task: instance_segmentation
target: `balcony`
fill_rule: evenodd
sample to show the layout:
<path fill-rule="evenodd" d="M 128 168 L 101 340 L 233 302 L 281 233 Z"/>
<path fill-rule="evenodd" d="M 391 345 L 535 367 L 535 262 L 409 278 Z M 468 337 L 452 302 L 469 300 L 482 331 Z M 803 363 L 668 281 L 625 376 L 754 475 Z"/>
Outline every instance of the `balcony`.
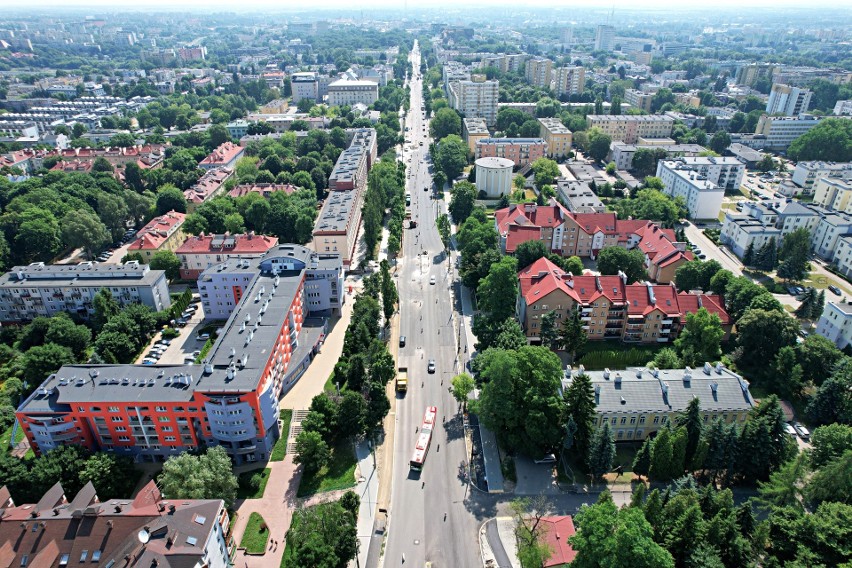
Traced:
<path fill-rule="evenodd" d="M 673 321 L 672 319 L 665 319 L 667 320 L 662 320 L 661 324 L 664 326 L 668 326 L 672 325 Z"/>
<path fill-rule="evenodd" d="M 670 328 L 665 328 L 660 330 L 660 334 L 664 334 L 666 335 L 670 334 L 671 330 Z"/>
<path fill-rule="evenodd" d="M 257 450 L 257 445 L 252 445 L 248 446 L 229 449 L 234 453 L 239 455 L 240 454 L 252 453 Z"/>
<path fill-rule="evenodd" d="M 581 317 L 581 320 L 585 322 L 590 322 L 592 318 L 590 317 L 592 316 L 585 316 Z"/>

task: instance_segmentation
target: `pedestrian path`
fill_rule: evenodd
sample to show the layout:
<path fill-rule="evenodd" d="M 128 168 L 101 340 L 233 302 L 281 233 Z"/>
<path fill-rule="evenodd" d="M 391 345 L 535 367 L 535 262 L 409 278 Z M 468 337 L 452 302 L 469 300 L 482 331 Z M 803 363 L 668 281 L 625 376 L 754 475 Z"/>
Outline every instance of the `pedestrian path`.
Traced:
<path fill-rule="evenodd" d="M 357 533 L 359 544 L 357 564 L 350 562 L 350 566 L 366 566 L 371 539 L 373 534 L 379 487 L 379 476 L 376 467 L 375 455 L 371 451 L 369 443 L 365 441 L 360 443 L 356 447 L 356 454 L 358 461 L 358 481 L 356 491 L 360 499 L 360 503 L 357 524 Z"/>

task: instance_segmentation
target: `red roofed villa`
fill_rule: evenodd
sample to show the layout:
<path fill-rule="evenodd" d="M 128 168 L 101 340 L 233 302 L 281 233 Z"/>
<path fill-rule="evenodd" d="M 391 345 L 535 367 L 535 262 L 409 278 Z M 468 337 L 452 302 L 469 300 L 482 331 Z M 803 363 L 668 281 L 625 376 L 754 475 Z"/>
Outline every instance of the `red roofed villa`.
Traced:
<path fill-rule="evenodd" d="M 149 263 L 152 257 L 161 250 L 175 251 L 185 241 L 186 237 L 181 228 L 187 215 L 173 210 L 163 215 L 159 216 L 153 219 L 142 229 L 137 233 L 136 238 L 127 248 L 128 254 L 139 253 L 145 262 Z"/>
<path fill-rule="evenodd" d="M 244 155 L 245 148 L 231 142 L 225 142 L 216 149 L 199 163 L 199 168 L 206 170 L 217 168 L 227 168 L 234 169 L 238 160 Z"/>
<path fill-rule="evenodd" d="M 619 339 L 625 342 L 658 343 L 672 343 L 685 323 L 687 314 L 696 312 L 702 307 L 719 316 L 727 337 L 733 325 L 720 296 L 707 294 L 678 293 L 674 284 L 626 283 L 626 276 L 599 276 L 588 274 L 577 276 L 566 272 L 546 258 L 541 258 L 518 273 L 520 293 L 516 305 L 516 314 L 528 340 L 534 343 L 540 342 L 540 319 L 546 312 L 555 311 L 558 326 L 575 311 L 579 310 L 589 340 Z"/>
<path fill-rule="evenodd" d="M 248 258 L 260 257 L 278 244 L 278 237 L 256 235 L 252 233 L 235 235 L 207 235 L 203 234 L 190 237 L 175 251 L 181 262 L 180 273 L 180 279 L 197 279 L 204 270 L 214 265 L 235 257 Z"/>

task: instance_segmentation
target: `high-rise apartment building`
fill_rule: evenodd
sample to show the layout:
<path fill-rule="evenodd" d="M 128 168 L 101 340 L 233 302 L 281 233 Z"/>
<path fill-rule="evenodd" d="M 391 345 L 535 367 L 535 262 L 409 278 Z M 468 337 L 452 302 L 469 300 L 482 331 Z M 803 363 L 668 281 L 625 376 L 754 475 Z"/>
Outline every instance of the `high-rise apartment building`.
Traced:
<path fill-rule="evenodd" d="M 449 102 L 451 107 L 465 116 L 471 118 L 484 118 L 488 127 L 496 124 L 497 108 L 499 97 L 499 81 L 495 80 L 477 81 L 464 80 L 450 83 L 448 87 Z"/>
<path fill-rule="evenodd" d="M 615 27 L 608 25 L 598 25 L 596 29 L 594 44 L 594 51 L 611 51 L 614 49 L 615 41 Z"/>
<path fill-rule="evenodd" d="M 525 77 L 530 84 L 537 87 L 546 88 L 550 88 L 552 69 L 553 62 L 549 59 L 541 57 L 536 57 L 528 60 L 526 66 Z"/>
<path fill-rule="evenodd" d="M 559 67 L 553 71 L 555 94 L 559 97 L 563 95 L 578 95 L 583 93 L 585 84 L 585 69 L 582 67 Z"/>
<path fill-rule="evenodd" d="M 771 115 L 778 114 L 782 114 L 786 116 L 796 116 L 808 110 L 812 94 L 810 90 L 783 84 L 775 84 L 772 87 L 766 107 L 766 112 Z"/>

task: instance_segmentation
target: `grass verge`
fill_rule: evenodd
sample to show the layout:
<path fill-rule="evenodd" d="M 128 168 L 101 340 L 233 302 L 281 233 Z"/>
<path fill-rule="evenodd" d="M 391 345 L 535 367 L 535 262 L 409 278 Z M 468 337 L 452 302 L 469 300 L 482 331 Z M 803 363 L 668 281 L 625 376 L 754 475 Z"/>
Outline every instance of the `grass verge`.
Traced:
<path fill-rule="evenodd" d="M 238 484 L 237 498 L 242 499 L 258 499 L 262 498 L 271 472 L 271 468 L 266 468 L 262 470 L 256 470 L 244 472 L 239 475 Z"/>
<path fill-rule="evenodd" d="M 240 546 L 246 549 L 246 552 L 250 554 L 264 554 L 266 550 L 270 534 L 263 517 L 258 512 L 252 512 L 247 523 L 246 529 L 241 541 Z"/>
<path fill-rule="evenodd" d="M 14 427 L 14 423 L 0 435 L 0 446 L 7 452 L 11 449 L 10 445 L 10 441 L 12 433 Z M 14 443 L 16 445 L 22 441 L 24 437 L 23 429 L 19 427 L 16 433 Z"/>
<path fill-rule="evenodd" d="M 353 449 L 348 443 L 332 447 L 332 456 L 329 464 L 321 469 L 316 473 L 311 475 L 305 474 L 302 478 L 297 493 L 297 497 L 304 497 L 319 493 L 350 488 L 356 485 L 354 474 L 357 463 Z"/>
<path fill-rule="evenodd" d="M 196 363 L 201 363 L 208 353 L 212 347 L 214 342 L 212 337 L 206 341 L 198 356 L 195 360 Z"/>
<path fill-rule="evenodd" d="M 292 548 L 290 545 L 289 540 L 285 540 L 285 547 L 280 566 L 282 568 L 287 568 L 291 566 L 290 562 L 292 554 Z M 301 516 L 298 514 L 294 513 L 292 517 L 290 528 L 292 530 L 297 529 L 300 522 Z"/>
<path fill-rule="evenodd" d="M 292 418 L 292 409 L 282 409 L 280 412 L 281 432 L 279 440 L 276 443 L 270 457 L 271 461 L 282 461 L 286 455 L 287 443 L 287 439 Z"/>

